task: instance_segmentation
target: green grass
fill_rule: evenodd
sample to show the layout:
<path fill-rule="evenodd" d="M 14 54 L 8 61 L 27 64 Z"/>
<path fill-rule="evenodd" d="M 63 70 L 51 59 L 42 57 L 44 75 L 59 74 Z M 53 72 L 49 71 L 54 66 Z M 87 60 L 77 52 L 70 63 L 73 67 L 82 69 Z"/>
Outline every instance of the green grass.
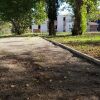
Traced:
<path fill-rule="evenodd" d="M 94 57 L 100 59 L 100 33 L 87 33 L 81 36 L 73 36 L 69 35 L 63 36 L 49 37 L 47 37 L 48 39 L 54 41 L 59 42 L 66 45 L 71 47 L 82 52 Z"/>
<path fill-rule="evenodd" d="M 43 37 L 44 36 L 48 36 L 48 33 L 36 33 L 28 32 L 20 35 L 16 35 L 12 33 L 7 34 L 9 33 L 5 34 L 7 33 L 0 33 L 0 38 L 4 38 L 15 37 L 30 37 L 39 36 Z"/>
<path fill-rule="evenodd" d="M 71 33 L 62 32 L 58 32 L 57 35 L 58 36 L 52 37 L 53 36 L 48 36 L 48 33 L 27 33 L 20 35 L 15 35 L 10 33 L 8 34 L 0 34 L 0 38 L 16 37 L 30 37 L 39 36 L 50 39 L 50 40 L 62 43 L 73 48 L 78 50 L 82 52 L 90 55 L 96 58 L 100 59 L 100 33 L 88 33 L 84 34 L 81 36 L 71 36 Z"/>
<path fill-rule="evenodd" d="M 53 40 L 58 41 L 62 43 L 75 42 L 90 42 L 88 41 L 93 42 L 100 42 L 100 34 L 99 33 L 97 34 L 87 34 L 80 36 L 69 36 L 71 35 L 63 36 L 49 37 L 47 37 L 51 40 Z"/>

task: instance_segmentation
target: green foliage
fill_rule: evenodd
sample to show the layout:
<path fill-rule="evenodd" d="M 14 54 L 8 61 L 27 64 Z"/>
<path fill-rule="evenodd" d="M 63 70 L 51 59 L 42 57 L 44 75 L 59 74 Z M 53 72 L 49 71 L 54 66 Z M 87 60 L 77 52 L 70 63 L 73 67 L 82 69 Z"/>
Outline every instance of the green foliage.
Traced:
<path fill-rule="evenodd" d="M 88 20 L 91 21 L 95 21 L 99 19 L 100 21 L 100 11 L 98 9 L 97 11 L 93 11 L 92 13 L 88 15 Z"/>
<path fill-rule="evenodd" d="M 88 20 L 91 20 L 89 21 L 94 20 L 98 20 L 100 17 L 100 9 L 99 11 L 98 6 L 100 6 L 100 2 L 97 0 L 89 0 L 87 3 L 87 7 L 88 17 L 87 15 Z"/>
<path fill-rule="evenodd" d="M 81 8 L 81 17 L 82 15 L 81 20 L 81 25 L 82 33 L 86 32 L 87 26 L 87 14 L 86 5 L 84 3 Z"/>
<path fill-rule="evenodd" d="M 2 19 L 10 21 L 8 20 L 17 19 L 20 17 L 24 17 L 25 14 L 29 13 L 32 7 L 33 7 L 34 1 L 35 0 L 1 0 L 0 3 L 0 14 Z"/>
<path fill-rule="evenodd" d="M 63 0 L 66 1 L 68 4 L 69 2 L 69 4 L 72 8 L 74 15 L 75 19 L 74 24 L 75 24 L 73 28 L 73 31 L 72 31 L 74 35 L 76 34 L 77 35 L 81 33 L 84 33 L 86 31 L 87 25 L 87 20 L 94 20 L 92 19 L 98 20 L 96 19 L 100 18 L 100 16 L 98 16 L 100 13 L 100 11 L 97 10 L 97 4 L 98 0 Z"/>
<path fill-rule="evenodd" d="M 40 24 L 44 22 L 47 17 L 45 6 L 45 2 L 43 1 L 39 1 L 41 2 L 37 2 L 35 8 L 34 10 L 33 8 L 33 15 L 34 23 L 39 25 Z"/>
<path fill-rule="evenodd" d="M 0 21 L 0 35 L 10 34 L 11 32 L 11 24 L 3 21 Z"/>
<path fill-rule="evenodd" d="M 11 22 L 13 27 L 12 26 L 12 31 L 17 34 L 21 34 L 22 33 L 26 30 L 29 25 L 31 25 L 32 15 L 32 9 L 35 5 L 36 0 L 1 0 L 0 3 L 0 16 L 3 21 L 6 21 Z"/>

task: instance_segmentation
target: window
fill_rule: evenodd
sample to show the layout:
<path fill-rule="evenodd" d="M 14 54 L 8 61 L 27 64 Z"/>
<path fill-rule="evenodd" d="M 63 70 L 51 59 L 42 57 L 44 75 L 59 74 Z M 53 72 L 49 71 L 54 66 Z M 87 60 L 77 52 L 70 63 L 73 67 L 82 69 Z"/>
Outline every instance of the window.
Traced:
<path fill-rule="evenodd" d="M 66 17 L 63 17 L 63 21 L 67 20 L 66 19 Z"/>
<path fill-rule="evenodd" d="M 38 29 L 40 30 L 41 29 L 41 25 L 38 25 Z"/>

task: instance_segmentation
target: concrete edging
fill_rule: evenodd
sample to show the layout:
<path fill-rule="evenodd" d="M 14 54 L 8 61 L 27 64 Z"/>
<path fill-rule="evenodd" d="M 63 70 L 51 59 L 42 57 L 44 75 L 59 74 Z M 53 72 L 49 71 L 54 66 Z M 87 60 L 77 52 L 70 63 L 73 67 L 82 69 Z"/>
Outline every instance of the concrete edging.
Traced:
<path fill-rule="evenodd" d="M 81 52 L 74 49 L 68 46 L 66 46 L 63 44 L 53 41 L 46 39 L 48 38 L 43 38 L 46 40 L 50 42 L 55 45 L 59 46 L 60 47 L 73 53 L 85 59 L 94 63 L 98 65 L 100 65 L 100 60 L 97 59 L 92 57 L 93 56 L 90 56 L 86 54 L 82 53 Z"/>

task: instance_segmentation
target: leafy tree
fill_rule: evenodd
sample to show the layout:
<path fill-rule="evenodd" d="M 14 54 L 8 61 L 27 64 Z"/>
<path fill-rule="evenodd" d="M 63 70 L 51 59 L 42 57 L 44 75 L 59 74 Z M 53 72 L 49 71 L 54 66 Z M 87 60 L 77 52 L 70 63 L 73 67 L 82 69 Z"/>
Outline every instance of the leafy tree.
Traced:
<path fill-rule="evenodd" d="M 36 3 L 35 9 L 33 9 L 33 15 L 34 23 L 39 25 L 44 22 L 47 17 L 47 15 L 45 7 L 46 3 L 44 1 L 40 1 Z"/>
<path fill-rule="evenodd" d="M 9 34 L 11 31 L 11 24 L 7 22 L 5 22 L 1 20 L 0 21 L 0 35 Z"/>
<path fill-rule="evenodd" d="M 94 4 L 93 2 L 90 2 L 88 7 L 90 8 L 87 9 L 89 14 L 88 15 L 88 20 L 91 21 L 95 20 L 93 21 L 100 20 L 100 9 L 97 7 L 100 6 L 100 1 L 96 1 L 98 2 Z M 88 11 L 88 9 L 89 9 L 89 10 Z"/>
<path fill-rule="evenodd" d="M 87 26 L 87 17 L 90 13 L 90 11 L 92 11 L 96 8 L 97 2 L 97 0 L 64 0 L 68 3 L 70 3 L 68 4 L 72 7 L 74 15 L 74 25 L 72 31 L 72 35 L 82 35 L 82 32 L 83 34 L 86 30 Z"/>
<path fill-rule="evenodd" d="M 25 31 L 30 24 L 31 26 L 32 14 L 32 8 L 35 6 L 36 0 L 1 0 L 0 3 L 0 16 L 2 20 L 6 21 L 11 22 L 13 27 L 12 26 L 12 31 L 17 34 L 19 35 Z"/>

